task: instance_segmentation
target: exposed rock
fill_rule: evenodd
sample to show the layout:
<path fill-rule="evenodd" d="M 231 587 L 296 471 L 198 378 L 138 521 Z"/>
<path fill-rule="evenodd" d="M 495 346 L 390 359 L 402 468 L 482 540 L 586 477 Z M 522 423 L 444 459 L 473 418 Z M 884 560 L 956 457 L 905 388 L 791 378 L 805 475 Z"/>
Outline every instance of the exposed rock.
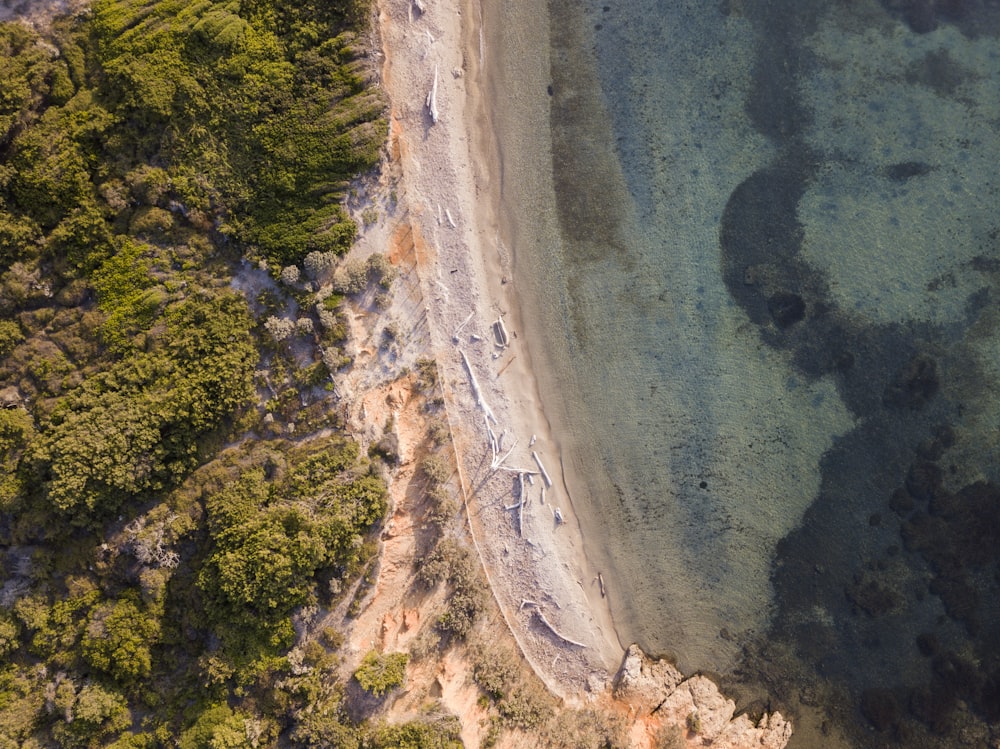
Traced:
<path fill-rule="evenodd" d="M 0 390 L 0 408 L 14 408 L 19 407 L 22 403 L 22 399 L 19 391 L 17 387 L 12 385 Z"/>
<path fill-rule="evenodd" d="M 616 697 L 627 702 L 639 712 L 650 712 L 658 707 L 674 690 L 684 677 L 673 665 L 664 660 L 652 660 L 645 655 L 638 645 L 633 644 L 627 650 L 621 666 L 615 680 L 614 691 Z"/>
<path fill-rule="evenodd" d="M 418 628 L 421 617 L 420 616 L 420 610 L 415 608 L 405 609 L 403 616 L 403 631 L 414 631 Z"/>
<path fill-rule="evenodd" d="M 686 726 L 697 725 L 697 735 L 706 743 L 717 749 L 783 749 L 792 735 L 792 725 L 778 713 L 764 713 L 756 724 L 745 714 L 734 717 L 735 703 L 721 694 L 717 685 L 706 676 L 696 675 L 686 679 L 670 662 L 648 658 L 637 645 L 631 645 L 628 649 L 615 681 L 615 696 L 631 705 L 639 714 L 655 712 L 667 724 Z"/>

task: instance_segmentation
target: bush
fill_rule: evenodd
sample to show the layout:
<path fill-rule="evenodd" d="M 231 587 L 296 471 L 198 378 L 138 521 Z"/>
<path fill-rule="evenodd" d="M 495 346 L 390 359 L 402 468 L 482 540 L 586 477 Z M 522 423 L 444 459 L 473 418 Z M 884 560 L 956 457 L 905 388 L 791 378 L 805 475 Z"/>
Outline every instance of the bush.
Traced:
<path fill-rule="evenodd" d="M 426 493 L 431 504 L 428 514 L 428 521 L 440 530 L 458 513 L 458 503 L 452 498 L 451 493 L 445 485 L 437 485 Z"/>
<path fill-rule="evenodd" d="M 0 357 L 5 356 L 13 350 L 20 342 L 24 340 L 24 336 L 19 325 L 15 321 L 7 320 L 0 320 Z"/>
<path fill-rule="evenodd" d="M 479 576 L 477 567 L 471 554 L 456 542 L 447 539 L 440 542 L 417 571 L 417 581 L 429 588 L 446 579 L 454 588 L 448 600 L 446 612 L 438 620 L 438 629 L 445 635 L 462 638 L 468 634 L 485 607 L 487 598 L 485 585 Z"/>
<path fill-rule="evenodd" d="M 428 429 L 428 436 L 431 442 L 434 446 L 439 447 L 450 441 L 451 437 L 451 431 L 447 422 L 444 419 L 436 418 L 430 422 Z"/>
<path fill-rule="evenodd" d="M 438 373 L 437 362 L 433 359 L 425 358 L 420 359 L 416 362 L 417 376 L 417 387 L 424 391 L 432 389 L 438 384 Z"/>
<path fill-rule="evenodd" d="M 432 722 L 415 721 L 400 725 L 381 725 L 374 730 L 370 737 L 371 743 L 365 745 L 375 749 L 462 749 L 464 745 L 460 737 L 461 726 L 457 717 L 452 716 Z"/>
<path fill-rule="evenodd" d="M 399 464 L 399 440 L 397 435 L 392 432 L 386 432 L 378 441 L 371 444 L 369 448 L 369 457 L 380 457 L 387 463 L 391 465 Z"/>
<path fill-rule="evenodd" d="M 391 690 L 403 684 L 405 677 L 405 670 L 410 656 L 405 653 L 380 654 L 372 649 L 364 658 L 358 668 L 354 673 L 354 677 L 364 690 L 375 696 L 381 696 Z"/>
<path fill-rule="evenodd" d="M 495 704 L 504 724 L 525 730 L 539 727 L 552 714 L 555 700 L 535 677 L 521 678 L 522 668 L 519 657 L 509 648 L 479 646 L 473 654 L 473 677 L 476 683 Z"/>
<path fill-rule="evenodd" d="M 593 709 L 577 710 L 563 709 L 546 726 L 544 730 L 546 744 L 552 749 L 629 749 L 632 745 L 629 735 L 628 722 L 622 715 L 615 713 L 608 713 Z M 668 749 L 658 745 L 654 739 L 653 749 Z M 682 738 L 681 743 L 670 749 L 684 749 Z"/>
<path fill-rule="evenodd" d="M 396 269 L 385 256 L 379 253 L 374 253 L 368 257 L 367 264 L 367 275 L 370 280 L 378 284 L 383 288 L 388 290 L 398 274 Z"/>
<path fill-rule="evenodd" d="M 296 323 L 289 318 L 272 316 L 265 321 L 264 327 L 268 333 L 275 342 L 280 342 L 285 340 L 296 332 Z"/>
<path fill-rule="evenodd" d="M 445 459 L 437 455 L 429 455 L 422 460 L 420 466 L 421 471 L 429 483 L 432 487 L 442 484 L 447 481 L 452 472 L 450 467 Z"/>
<path fill-rule="evenodd" d="M 360 259 L 352 258 L 334 272 L 333 281 L 334 290 L 338 293 L 346 295 L 355 295 L 365 290 L 368 282 L 368 276 L 366 264 Z"/>
<path fill-rule="evenodd" d="M 328 274 L 332 272 L 336 265 L 337 261 L 337 254 L 330 252 L 324 252 L 314 251 L 307 254 L 304 260 L 303 264 L 307 277 L 312 280 L 320 282 L 325 279 Z"/>

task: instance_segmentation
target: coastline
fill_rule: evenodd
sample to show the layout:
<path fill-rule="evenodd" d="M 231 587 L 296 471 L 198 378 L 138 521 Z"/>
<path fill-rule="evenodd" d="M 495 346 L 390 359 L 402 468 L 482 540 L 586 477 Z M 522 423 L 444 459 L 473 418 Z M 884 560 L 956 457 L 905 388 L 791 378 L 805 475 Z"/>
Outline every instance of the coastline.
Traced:
<path fill-rule="evenodd" d="M 519 82 L 545 80 L 538 72 L 548 63 L 549 28 L 528 9 L 532 23 L 517 24 L 482 16 L 480 0 L 452 0 L 419 10 L 408 0 L 379 0 L 379 28 L 385 57 L 381 76 L 391 104 L 390 150 L 399 178 L 400 226 L 411 232 L 418 275 L 451 430 L 469 532 L 505 624 L 535 674 L 568 705 L 603 704 L 627 719 L 631 747 L 650 747 L 661 729 L 688 727 L 684 745 L 700 745 L 707 739 L 723 749 L 783 748 L 792 734 L 792 725 L 777 711 L 750 717 L 719 691 L 717 684 L 703 674 L 684 675 L 668 661 L 649 658 L 636 646 L 621 643 L 601 571 L 597 530 L 573 505 L 570 493 L 587 470 L 572 453 L 573 435 L 561 435 L 559 424 L 567 424 L 571 399 L 558 392 L 558 373 L 536 371 L 550 362 L 547 341 L 535 319 L 544 301 L 537 288 L 519 293 L 532 269 L 515 267 L 517 242 L 558 236 L 555 187 L 551 182 L 550 104 L 544 91 L 524 94 Z M 536 57 L 519 56 L 514 65 L 536 65 L 535 76 L 503 81 L 489 65 L 489 38 L 480 30 L 492 22 L 498 34 L 517 33 L 518 49 L 532 49 Z M 517 156 L 532 169 L 532 178 L 517 182 L 501 148 L 522 149 Z M 510 345 L 497 345 L 493 323 L 503 318 Z M 536 97 L 529 107 L 512 107 L 511 96 Z M 493 116 L 525 117 L 507 130 Z M 530 229 L 516 210 L 526 205 L 532 211 Z M 521 188 L 536 191 L 532 197 L 516 193 Z M 530 473 L 533 483 L 520 483 Z"/>
<path fill-rule="evenodd" d="M 488 103 L 484 97 L 483 44 L 479 22 L 466 23 L 466 16 L 481 11 L 475 0 L 457 7 L 425 6 L 424 14 L 408 2 L 382 2 L 379 21 L 384 49 L 383 82 L 391 102 L 392 150 L 399 155 L 402 171 L 401 196 L 422 262 L 419 270 L 453 433 L 471 533 L 498 604 L 516 641 L 536 672 L 553 692 L 568 699 L 588 689 L 603 692 L 624 657 L 607 600 L 601 596 L 598 574 L 584 550 L 584 539 L 562 477 L 560 452 L 543 410 L 520 315 L 523 309 L 512 279 L 511 258 L 498 241 L 500 229 L 497 213 L 503 187 Z M 516 468 L 539 474 L 532 452 L 537 453 L 553 482 L 541 501 L 542 476 L 536 474 L 526 490 L 522 537 L 516 511 L 503 510 L 519 500 Z M 503 454 L 514 448 L 501 469 L 493 471 L 484 408 L 478 403 L 462 354 L 468 359 L 483 402 L 496 419 L 491 425 Z M 491 325 L 502 317 L 511 337 L 507 348 L 496 346 Z M 427 100 L 437 71 L 437 123 L 430 118 Z"/>

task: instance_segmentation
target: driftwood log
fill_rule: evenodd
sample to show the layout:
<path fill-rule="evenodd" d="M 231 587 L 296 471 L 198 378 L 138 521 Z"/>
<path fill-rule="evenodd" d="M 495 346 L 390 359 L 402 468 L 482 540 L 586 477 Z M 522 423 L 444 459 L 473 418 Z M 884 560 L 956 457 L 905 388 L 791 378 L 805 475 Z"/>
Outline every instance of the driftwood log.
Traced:
<path fill-rule="evenodd" d="M 532 451 L 532 456 L 538 466 L 543 479 L 547 487 L 551 487 L 553 483 L 536 451 Z"/>
<path fill-rule="evenodd" d="M 437 105 L 437 98 L 438 80 L 439 74 L 437 66 L 435 66 L 434 78 L 432 87 L 426 98 L 426 104 L 433 124 L 437 124 L 439 116 Z"/>
<path fill-rule="evenodd" d="M 549 622 L 541 611 L 540 607 L 536 606 L 534 610 L 536 615 L 541 623 L 557 638 L 571 645 L 583 648 L 587 646 L 585 644 L 571 639 L 562 634 Z"/>

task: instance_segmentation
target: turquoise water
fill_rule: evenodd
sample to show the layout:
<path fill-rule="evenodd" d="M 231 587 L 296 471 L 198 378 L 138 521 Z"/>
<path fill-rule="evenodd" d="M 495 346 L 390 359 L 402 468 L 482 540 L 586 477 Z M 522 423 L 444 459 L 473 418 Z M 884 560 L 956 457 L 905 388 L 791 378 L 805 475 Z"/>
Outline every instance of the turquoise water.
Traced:
<path fill-rule="evenodd" d="M 534 338 L 544 340 L 542 393 L 563 444 L 564 468 L 594 556 L 606 571 L 620 633 L 653 652 L 671 654 L 685 671 L 712 671 L 751 713 L 764 695 L 800 725 L 791 746 L 985 746 L 1000 735 L 1000 464 L 996 459 L 1000 420 L 1000 296 L 1000 173 L 1000 7 L 988 2 L 636 1 L 624 4 L 551 0 L 545 19 L 505 6 L 494 96 L 518 87 L 496 119 L 504 171 L 506 227 Z"/>

